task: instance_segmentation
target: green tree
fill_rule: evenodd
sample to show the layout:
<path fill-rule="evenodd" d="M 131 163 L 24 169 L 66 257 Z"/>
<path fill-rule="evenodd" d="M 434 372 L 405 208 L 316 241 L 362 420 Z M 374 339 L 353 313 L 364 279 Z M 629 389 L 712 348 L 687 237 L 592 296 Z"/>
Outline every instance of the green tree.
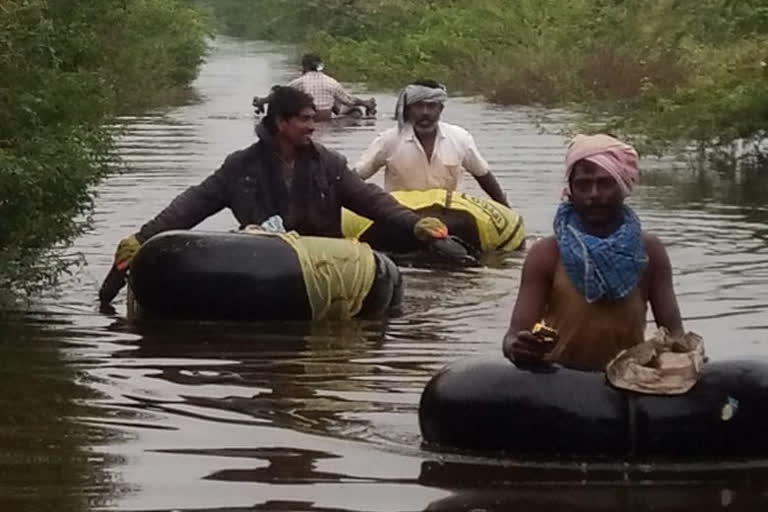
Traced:
<path fill-rule="evenodd" d="M 50 0 L 0 0 L 0 287 L 31 290 L 50 282 L 67 266 L 64 260 L 51 256 L 51 249 L 69 241 L 87 226 L 92 187 L 117 164 L 110 128 L 117 114 L 167 101 L 193 80 L 204 55 L 208 30 L 203 16 L 182 0 L 105 0 L 101 2 Z"/>

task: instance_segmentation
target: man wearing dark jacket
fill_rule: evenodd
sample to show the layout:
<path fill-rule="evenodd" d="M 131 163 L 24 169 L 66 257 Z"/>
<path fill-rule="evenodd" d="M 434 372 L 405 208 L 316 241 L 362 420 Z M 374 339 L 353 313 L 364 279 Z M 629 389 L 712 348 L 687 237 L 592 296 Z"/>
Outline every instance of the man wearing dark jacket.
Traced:
<path fill-rule="evenodd" d="M 424 241 L 447 237 L 447 228 L 439 219 L 428 217 L 422 218 L 400 204 L 376 185 L 366 183 L 348 168 L 346 161 L 341 155 L 311 140 L 316 110 L 311 96 L 292 87 L 280 87 L 274 92 L 267 115 L 256 129 L 260 141 L 244 149 L 230 154 L 220 168 L 198 185 L 189 188 L 177 197 L 156 217 L 142 226 L 139 232 L 122 240 L 116 250 L 115 267 L 122 272 L 126 269 L 143 242 L 160 232 L 176 229 L 189 229 L 227 206 L 241 225 L 260 224 L 276 215 L 281 218 L 286 229 L 296 231 L 303 235 L 341 237 L 341 208 L 345 207 L 372 220 L 397 225 L 404 232 Z M 99 294 L 102 303 L 109 303 L 120 289 L 104 284 Z"/>

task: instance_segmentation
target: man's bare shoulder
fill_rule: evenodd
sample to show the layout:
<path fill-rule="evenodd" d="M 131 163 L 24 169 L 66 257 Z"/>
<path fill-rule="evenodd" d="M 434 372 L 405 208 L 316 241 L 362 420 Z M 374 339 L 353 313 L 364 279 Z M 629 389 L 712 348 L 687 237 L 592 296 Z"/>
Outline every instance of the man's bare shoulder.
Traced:
<path fill-rule="evenodd" d="M 653 275 L 658 271 L 668 272 L 671 266 L 670 260 L 665 245 L 657 235 L 649 232 L 643 232 L 643 237 L 646 253 L 648 256 L 648 269 Z"/>
<path fill-rule="evenodd" d="M 549 274 L 553 273 L 560 258 L 558 245 L 554 236 L 550 236 L 537 240 L 528 250 L 525 260 L 525 266 L 535 271 Z"/>
<path fill-rule="evenodd" d="M 645 248 L 650 260 L 657 259 L 661 254 L 666 255 L 666 249 L 663 243 L 659 237 L 655 234 L 647 231 L 643 231 L 643 240 Z"/>

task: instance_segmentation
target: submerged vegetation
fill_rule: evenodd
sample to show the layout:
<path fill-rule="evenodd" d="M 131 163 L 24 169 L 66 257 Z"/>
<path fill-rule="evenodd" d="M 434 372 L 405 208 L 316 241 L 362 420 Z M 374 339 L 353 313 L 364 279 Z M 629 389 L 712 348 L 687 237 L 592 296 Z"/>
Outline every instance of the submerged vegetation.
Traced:
<path fill-rule="evenodd" d="M 605 129 L 637 136 L 649 147 L 662 150 L 672 145 L 695 144 L 702 148 L 719 147 L 744 138 L 747 148 L 764 137 L 768 121 L 768 66 L 768 5 L 762 0 L 703 0 L 695 3 L 672 0 L 627 1 L 623 0 L 477 0 L 473 2 L 450 0 L 218 0 L 211 7 L 224 30 L 233 35 L 294 42 L 324 55 L 329 68 L 337 77 L 395 87 L 417 77 L 428 76 L 445 82 L 452 89 L 485 96 L 490 100 L 506 104 L 538 104 L 568 107 L 607 121 Z"/>
<path fill-rule="evenodd" d="M 195 78 L 206 48 L 207 26 L 204 17 L 185 0 L 103 0 L 99 2 L 52 0 L 0 0 L 0 289 L 35 289 L 53 280 L 68 263 L 51 255 L 51 249 L 69 241 L 86 227 L 92 200 L 92 188 L 116 163 L 111 130 L 117 115 L 162 104 L 174 98 Z"/>

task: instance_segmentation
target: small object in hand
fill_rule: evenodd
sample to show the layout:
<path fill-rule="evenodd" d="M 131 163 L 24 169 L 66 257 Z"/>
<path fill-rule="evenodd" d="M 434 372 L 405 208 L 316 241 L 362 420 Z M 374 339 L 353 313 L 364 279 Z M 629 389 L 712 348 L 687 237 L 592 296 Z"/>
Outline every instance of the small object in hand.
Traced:
<path fill-rule="evenodd" d="M 535 324 L 531 331 L 532 334 L 538 338 L 541 342 L 546 343 L 555 343 L 558 338 L 558 332 L 554 329 L 548 326 L 545 323 L 541 322 Z"/>

